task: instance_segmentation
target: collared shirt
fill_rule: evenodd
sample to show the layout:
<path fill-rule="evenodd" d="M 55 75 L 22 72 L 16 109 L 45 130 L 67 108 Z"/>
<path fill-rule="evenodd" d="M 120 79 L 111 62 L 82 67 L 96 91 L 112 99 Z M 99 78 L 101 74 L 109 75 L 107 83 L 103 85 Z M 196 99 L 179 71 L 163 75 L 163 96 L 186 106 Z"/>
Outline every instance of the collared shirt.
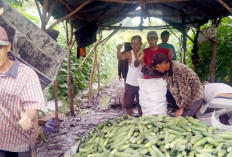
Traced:
<path fill-rule="evenodd" d="M 24 64 L 15 59 L 14 64 L 8 72 L 4 74 L 0 74 L 0 150 L 15 152 L 22 152 L 29 151 L 29 147 L 32 142 L 33 130 L 27 131 L 23 131 L 18 124 L 19 119 L 18 115 L 18 111 L 24 112 L 28 109 L 43 110 L 45 107 L 44 99 L 42 90 L 37 74 L 30 68 Z"/>

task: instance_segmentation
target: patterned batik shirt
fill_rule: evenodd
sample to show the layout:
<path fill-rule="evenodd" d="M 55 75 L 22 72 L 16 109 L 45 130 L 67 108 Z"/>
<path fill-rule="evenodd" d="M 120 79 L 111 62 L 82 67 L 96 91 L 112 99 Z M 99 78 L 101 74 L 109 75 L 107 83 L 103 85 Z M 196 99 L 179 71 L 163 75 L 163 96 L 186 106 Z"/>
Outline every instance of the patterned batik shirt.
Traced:
<path fill-rule="evenodd" d="M 34 129 L 27 131 L 23 131 L 18 124 L 19 119 L 17 115 L 19 111 L 26 111 L 27 109 L 44 110 L 45 106 L 43 94 L 39 80 L 37 75 L 32 69 L 15 59 L 14 64 L 8 72 L 4 74 L 0 74 L 0 150 L 3 150 L 13 152 L 22 152 L 29 151 L 29 147 L 32 142 Z"/>
<path fill-rule="evenodd" d="M 200 99 L 203 98 L 203 87 L 196 73 L 191 69 L 187 66 L 181 63 L 174 61 L 172 61 L 171 64 L 171 72 L 168 74 L 172 73 L 173 74 L 165 77 L 165 78 L 167 81 L 168 87 L 175 100 L 177 105 L 180 107 L 186 108 L 189 109 L 189 107 L 190 103 Z"/>

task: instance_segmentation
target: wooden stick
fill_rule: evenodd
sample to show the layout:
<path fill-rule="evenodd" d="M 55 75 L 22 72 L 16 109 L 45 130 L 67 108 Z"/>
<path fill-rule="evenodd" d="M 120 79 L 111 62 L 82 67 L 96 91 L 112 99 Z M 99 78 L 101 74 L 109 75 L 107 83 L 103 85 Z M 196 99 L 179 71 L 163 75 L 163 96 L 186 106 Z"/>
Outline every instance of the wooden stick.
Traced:
<path fill-rule="evenodd" d="M 68 4 L 62 0 L 58 0 L 63 4 L 64 4 L 69 11 L 72 12 L 72 10 Z M 78 19 L 84 19 L 76 15 L 74 16 Z"/>
<path fill-rule="evenodd" d="M 53 0 L 52 3 L 51 7 L 50 7 L 48 15 L 45 20 L 45 24 L 46 26 L 50 18 L 51 17 L 57 2 L 57 0 Z"/>
<path fill-rule="evenodd" d="M 100 89 L 100 64 L 101 60 L 102 50 L 103 44 L 100 44 L 99 51 L 99 53 L 97 63 L 98 77 L 98 92 Z"/>
<path fill-rule="evenodd" d="M 47 12 L 48 4 L 48 0 L 43 0 L 43 11 L 41 23 L 41 28 L 44 30 L 46 30 L 46 25 L 45 21 Z"/>
<path fill-rule="evenodd" d="M 232 13 L 232 8 L 226 4 L 226 3 L 221 0 L 217 0 L 220 4 L 230 12 L 231 15 Z"/>
<path fill-rule="evenodd" d="M 59 23 L 63 21 L 72 16 L 80 10 L 85 6 L 93 1 L 94 0 L 87 0 L 87 1 L 83 3 L 77 8 L 73 11 L 67 15 L 66 15 L 52 24 L 48 29 L 49 30 L 47 31 L 52 30 L 53 27 Z"/>
<path fill-rule="evenodd" d="M 42 14 L 40 9 L 39 6 L 38 0 L 35 0 L 35 3 L 40 17 L 41 23 L 42 21 Z"/>
<path fill-rule="evenodd" d="M 70 108 L 71 116 L 75 116 L 74 108 L 73 103 L 73 94 L 72 90 L 71 75 L 71 64 L 70 66 L 71 58 L 71 54 L 72 44 L 73 28 L 72 22 L 71 17 L 69 22 L 70 24 L 70 31 L 68 43 L 68 48 L 67 63 L 67 81 L 68 89 L 68 93 Z"/>
<path fill-rule="evenodd" d="M 94 54 L 92 62 L 92 66 L 90 78 L 89 85 L 88 98 L 89 99 L 91 99 L 91 93 L 93 80 L 94 74 L 95 65 L 96 55 L 96 46 L 94 49 Z"/>
<path fill-rule="evenodd" d="M 59 122 L 58 117 L 58 92 L 57 79 L 54 81 L 54 85 L 55 97 L 55 113 L 56 125 L 56 129 L 60 128 L 59 127 L 58 122 Z"/>

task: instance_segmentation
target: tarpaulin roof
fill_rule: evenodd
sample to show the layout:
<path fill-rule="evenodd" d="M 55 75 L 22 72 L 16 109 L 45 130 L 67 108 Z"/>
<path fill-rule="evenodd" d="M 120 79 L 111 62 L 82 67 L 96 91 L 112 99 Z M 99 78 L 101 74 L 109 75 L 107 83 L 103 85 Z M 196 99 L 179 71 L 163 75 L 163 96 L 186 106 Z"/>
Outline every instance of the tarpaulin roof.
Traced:
<path fill-rule="evenodd" d="M 160 17 L 164 21 L 181 31 L 183 24 L 194 26 L 199 23 L 201 24 L 205 23 L 210 19 L 227 16 L 231 14 L 217 0 L 93 0 L 86 5 L 76 13 L 72 17 L 73 22 L 76 29 L 86 25 L 90 22 L 95 22 L 99 26 L 103 27 L 112 25 L 122 20 L 127 17 L 141 16 L 146 17 Z M 88 0 L 57 0 L 55 8 L 52 14 L 55 19 L 59 19 L 63 17 L 71 12 L 80 6 Z M 223 0 L 224 3 L 231 7 L 232 7 L 232 0 Z M 48 0 L 48 10 L 51 5 L 53 0 Z M 140 10 L 136 10 L 139 6 L 145 6 Z M 43 4 L 44 0 L 39 0 L 40 3 Z M 145 5 L 141 5 L 142 2 Z"/>

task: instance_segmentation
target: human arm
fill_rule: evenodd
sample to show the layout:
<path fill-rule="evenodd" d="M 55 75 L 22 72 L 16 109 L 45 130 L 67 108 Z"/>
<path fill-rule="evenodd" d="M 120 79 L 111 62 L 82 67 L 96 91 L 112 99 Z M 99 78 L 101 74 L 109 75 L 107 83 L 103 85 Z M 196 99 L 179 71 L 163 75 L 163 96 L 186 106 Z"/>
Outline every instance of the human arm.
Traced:
<path fill-rule="evenodd" d="M 128 56 L 126 52 L 125 53 L 121 53 L 121 49 L 123 45 L 124 44 L 121 44 L 117 45 L 116 49 L 117 47 L 117 56 L 118 60 L 124 60 L 128 59 Z"/>
<path fill-rule="evenodd" d="M 37 119 L 38 113 L 36 110 L 32 109 L 29 109 L 24 112 L 19 113 L 20 115 L 19 125 L 20 125 L 23 130 L 28 130 L 32 128 L 33 127 L 32 123 L 33 125 L 33 121 Z"/>
<path fill-rule="evenodd" d="M 142 67 L 146 65 L 144 61 L 144 53 L 142 53 L 141 56 L 138 56 L 138 60 L 137 58 L 134 62 L 134 66 L 137 67 L 138 67 L 141 63 Z"/>
<path fill-rule="evenodd" d="M 24 87 L 21 92 L 20 99 L 21 105 L 20 103 L 20 108 L 18 108 L 19 112 L 18 114 L 20 118 L 19 121 L 19 123 L 23 130 L 28 130 L 33 127 L 32 126 L 33 120 L 34 122 L 37 120 L 38 116 L 38 110 L 43 110 L 45 109 L 45 105 L 44 98 L 40 83 L 39 79 L 37 75 L 33 70 L 28 68 L 29 69 L 23 69 L 29 73 L 26 79 L 26 83 L 24 86 Z"/>
<path fill-rule="evenodd" d="M 173 59 L 174 55 L 174 54 L 172 50 L 173 49 L 169 49 L 168 53 L 171 59 Z"/>
<path fill-rule="evenodd" d="M 172 44 L 172 48 L 173 54 L 174 55 L 172 59 L 172 60 L 176 60 L 177 59 L 176 54 L 176 52 L 174 46 Z"/>

